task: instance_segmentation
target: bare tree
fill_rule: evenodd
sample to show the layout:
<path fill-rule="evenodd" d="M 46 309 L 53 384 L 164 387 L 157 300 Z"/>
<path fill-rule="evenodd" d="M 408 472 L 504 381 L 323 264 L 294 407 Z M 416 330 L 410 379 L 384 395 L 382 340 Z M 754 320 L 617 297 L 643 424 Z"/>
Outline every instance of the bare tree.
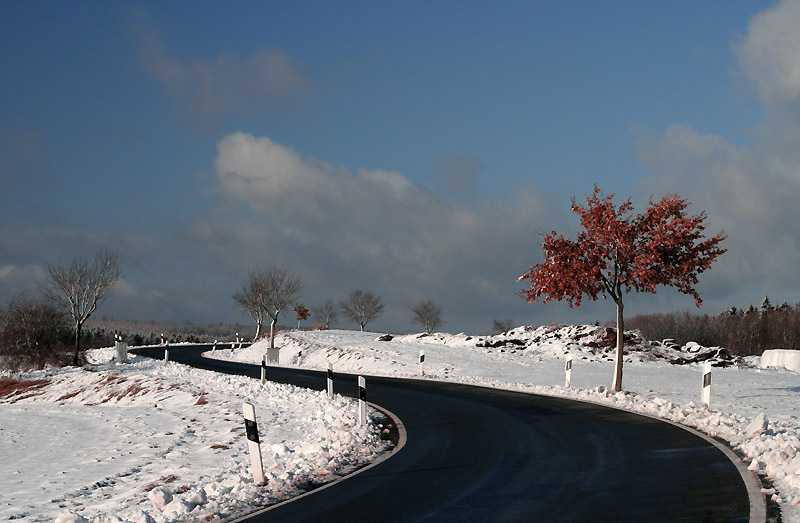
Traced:
<path fill-rule="evenodd" d="M 270 328 L 270 348 L 274 348 L 275 329 L 280 312 L 295 301 L 299 296 L 302 290 L 302 281 L 300 277 L 287 268 L 278 266 L 271 266 L 266 269 L 258 267 L 250 271 L 247 283 L 243 285 L 242 290 L 234 294 L 233 298 L 237 305 L 245 309 L 257 323 L 257 339 L 265 315 L 271 319 Z"/>
<path fill-rule="evenodd" d="M 515 327 L 513 318 L 509 317 L 504 318 L 506 319 L 497 319 L 493 320 L 492 324 L 492 328 L 497 334 L 502 333 L 511 330 Z"/>
<path fill-rule="evenodd" d="M 58 265 L 48 265 L 48 280 L 42 284 L 42 291 L 45 296 L 67 312 L 75 324 L 74 355 L 73 364 L 78 366 L 80 357 L 80 337 L 83 324 L 88 319 L 105 297 L 106 293 L 122 276 L 120 265 L 117 252 L 106 250 L 95 255 L 93 261 L 86 257 L 76 257 L 68 266 Z"/>
<path fill-rule="evenodd" d="M 254 341 L 260 337 L 264 320 L 266 316 L 265 304 L 265 288 L 263 276 L 263 272 L 258 269 L 249 272 L 247 282 L 243 284 L 241 289 L 232 295 L 236 307 L 240 308 L 246 311 L 256 323 L 256 329 Z"/>
<path fill-rule="evenodd" d="M 428 299 L 411 308 L 414 314 L 413 321 L 424 326 L 427 333 L 430 334 L 436 327 L 442 323 L 443 319 L 443 314 L 441 308 L 430 299 Z"/>
<path fill-rule="evenodd" d="M 371 292 L 357 289 L 350 292 L 347 299 L 340 302 L 340 308 L 342 315 L 354 321 L 359 324 L 361 331 L 363 331 L 368 322 L 380 315 L 384 308 L 381 298 L 374 295 Z"/>
<path fill-rule="evenodd" d="M 312 307 L 312 313 L 318 324 L 327 329 L 329 329 L 331 324 L 337 317 L 337 311 L 335 302 L 331 299 L 328 299 L 323 306 Z"/>

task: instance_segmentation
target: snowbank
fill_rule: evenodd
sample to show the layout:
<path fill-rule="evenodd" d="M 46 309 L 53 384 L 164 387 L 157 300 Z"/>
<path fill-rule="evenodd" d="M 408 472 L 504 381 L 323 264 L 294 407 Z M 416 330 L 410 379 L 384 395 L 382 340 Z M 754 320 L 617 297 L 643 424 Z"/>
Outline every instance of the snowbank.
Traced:
<path fill-rule="evenodd" d="M 339 396 L 329 400 L 326 393 L 199 370 L 133 356 L 131 365 L 108 364 L 89 369 L 73 368 L 35 372 L 0 379 L 0 460 L 4 464 L 0 478 L 0 519 L 21 519 L 25 521 L 77 521 L 146 522 L 200 521 L 210 517 L 229 518 L 296 495 L 337 478 L 385 454 L 388 444 L 380 440 L 376 419 L 360 427 L 355 401 Z M 267 486 L 253 484 L 241 407 L 244 400 L 256 404 Z M 113 358 L 113 348 L 93 353 L 106 362 Z M 371 419 L 380 415 L 370 410 Z"/>
<path fill-rule="evenodd" d="M 800 373 L 800 351 L 796 350 L 777 349 L 765 350 L 761 357 L 760 366 L 764 368 L 775 367 L 785 368 L 792 371 Z"/>

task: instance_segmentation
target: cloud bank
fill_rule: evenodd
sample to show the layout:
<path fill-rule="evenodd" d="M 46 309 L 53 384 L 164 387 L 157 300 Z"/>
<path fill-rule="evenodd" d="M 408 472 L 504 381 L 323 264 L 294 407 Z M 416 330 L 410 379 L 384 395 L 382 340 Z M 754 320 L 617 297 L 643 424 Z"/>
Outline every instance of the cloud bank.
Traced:
<path fill-rule="evenodd" d="M 751 19 L 747 35 L 732 47 L 742 70 L 769 111 L 770 119 L 752 131 L 754 144 L 746 146 L 735 145 L 723 136 L 702 132 L 681 124 L 671 125 L 661 137 L 639 129 L 637 149 L 640 162 L 652 170 L 653 176 L 639 182 L 642 195 L 679 192 L 708 212 L 710 233 L 723 228 L 730 234 L 725 246 L 729 250 L 703 279 L 706 291 L 717 298 L 709 303 L 718 310 L 729 305 L 743 306 L 769 295 L 774 302 L 786 300 L 794 304 L 800 295 L 800 276 L 796 269 L 800 262 L 800 207 L 797 203 L 800 192 L 800 34 L 800 2 L 793 0 L 783 2 Z"/>
<path fill-rule="evenodd" d="M 745 39 L 734 47 L 740 66 L 756 89 L 762 100 L 770 106 L 792 105 L 796 110 L 800 101 L 800 32 L 797 27 L 800 22 L 800 0 L 784 0 L 774 7 L 754 17 L 749 24 L 748 33 Z"/>
<path fill-rule="evenodd" d="M 451 316 L 464 318 L 456 326 L 465 330 L 470 322 L 480 322 L 477 330 L 487 330 L 495 317 L 533 315 L 532 309 L 513 293 L 519 290 L 516 278 L 539 259 L 540 231 L 547 229 L 559 215 L 533 187 L 518 189 L 513 203 L 485 202 L 471 206 L 451 204 L 408 179 L 405 175 L 394 171 L 361 169 L 354 172 L 297 152 L 268 138 L 240 132 L 223 137 L 219 142 L 215 170 L 221 192 L 236 205 L 246 208 L 225 225 L 208 221 L 198 224 L 192 232 L 198 240 L 210 243 L 223 242 L 245 245 L 249 264 L 290 263 L 301 266 L 309 285 L 306 293 L 309 304 L 343 296 L 352 288 L 361 287 L 383 294 L 392 323 L 401 329 L 410 322 L 410 307 L 427 297 L 438 301 Z"/>

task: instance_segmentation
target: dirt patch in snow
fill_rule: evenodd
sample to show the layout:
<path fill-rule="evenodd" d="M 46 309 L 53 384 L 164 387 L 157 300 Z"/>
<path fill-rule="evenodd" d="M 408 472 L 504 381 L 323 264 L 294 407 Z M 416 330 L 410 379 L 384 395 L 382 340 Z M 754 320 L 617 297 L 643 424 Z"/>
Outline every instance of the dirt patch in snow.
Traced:
<path fill-rule="evenodd" d="M 51 383 L 49 379 L 25 380 L 18 380 L 6 377 L 7 378 L 0 378 L 0 398 L 7 399 L 12 403 L 30 397 L 35 396 L 39 390 Z"/>

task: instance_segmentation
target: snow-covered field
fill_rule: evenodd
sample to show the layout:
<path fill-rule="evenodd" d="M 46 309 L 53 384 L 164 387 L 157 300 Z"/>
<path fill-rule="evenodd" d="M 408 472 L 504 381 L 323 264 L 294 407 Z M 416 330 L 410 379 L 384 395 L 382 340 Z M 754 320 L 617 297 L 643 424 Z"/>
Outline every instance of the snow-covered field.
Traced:
<path fill-rule="evenodd" d="M 316 485 L 333 480 L 387 453 L 376 419 L 363 427 L 358 424 L 357 402 L 337 395 L 333 400 L 321 392 L 192 369 L 184 366 L 136 357 L 128 364 L 109 364 L 114 350 L 102 349 L 89 354 L 98 363 L 91 369 L 72 368 L 33 372 L 12 377 L 0 375 L 0 520 L 63 522 L 77 521 L 124 522 L 220 521 L 296 495 Z M 267 483 L 264 487 L 253 484 L 242 412 L 243 401 L 255 404 Z"/>
<path fill-rule="evenodd" d="M 710 409 L 701 406 L 702 368 L 701 364 L 673 365 L 666 361 L 680 359 L 689 360 L 707 351 L 695 344 L 675 351 L 658 343 L 639 342 L 631 347 L 624 368 L 624 393 L 610 394 L 597 390 L 601 386 L 607 388 L 613 377 L 613 354 L 603 347 L 604 329 L 590 326 L 566 327 L 521 327 L 498 336 L 480 337 L 444 334 L 398 336 L 388 341 L 378 341 L 379 334 L 348 331 L 291 331 L 278 336 L 281 365 L 296 365 L 323 370 L 331 361 L 335 371 L 390 376 L 419 377 L 419 352 L 425 350 L 425 376 L 430 379 L 445 380 L 580 399 L 653 415 L 682 423 L 729 442 L 745 459 L 751 470 L 765 475 L 774 482 L 775 492 L 767 491 L 766 495 L 781 505 L 783 521 L 800 523 L 800 374 L 781 369 L 760 369 L 757 358 L 750 358 L 736 365 L 713 368 Z M 208 357 L 254 363 L 259 363 L 266 351 L 266 342 L 259 342 L 248 348 L 207 352 Z M 567 353 L 573 354 L 572 388 L 564 389 L 564 364 Z"/>
<path fill-rule="evenodd" d="M 13 377 L 28 382 L 16 389 L 8 375 L 0 377 L 0 519 L 30 521 L 171 521 L 225 520 L 259 506 L 290 497 L 386 455 L 387 445 L 380 441 L 377 420 L 365 428 L 358 427 L 355 402 L 338 396 L 330 401 L 324 393 L 191 369 L 181 365 L 133 357 L 133 364 L 111 365 L 112 348 L 93 352 L 95 365 L 91 370 L 73 368 L 33 372 Z M 632 345 L 625 364 L 624 393 L 610 394 L 597 390 L 611 382 L 614 357 L 606 347 L 609 332 L 590 326 L 519 328 L 499 336 L 479 337 L 445 334 L 396 336 L 389 341 L 378 341 L 379 334 L 350 331 L 291 331 L 279 335 L 281 365 L 325 369 L 330 361 L 335 371 L 419 378 L 419 350 L 425 350 L 425 377 L 599 402 L 680 422 L 729 441 L 746 459 L 752 470 L 769 476 L 777 490 L 766 494 L 780 503 L 784 522 L 800 522 L 800 374 L 778 369 L 759 369 L 757 359 L 713 370 L 710 410 L 700 406 L 701 365 L 670 365 L 667 361 L 688 360 L 713 353 L 694 345 L 678 350 L 640 340 Z M 241 410 L 242 401 L 254 402 L 258 416 L 267 483 L 263 488 L 252 483 Z M 261 341 L 248 348 L 205 353 L 209 357 L 259 363 L 267 348 Z M 564 388 L 564 363 L 567 352 L 573 355 L 572 389 Z"/>

